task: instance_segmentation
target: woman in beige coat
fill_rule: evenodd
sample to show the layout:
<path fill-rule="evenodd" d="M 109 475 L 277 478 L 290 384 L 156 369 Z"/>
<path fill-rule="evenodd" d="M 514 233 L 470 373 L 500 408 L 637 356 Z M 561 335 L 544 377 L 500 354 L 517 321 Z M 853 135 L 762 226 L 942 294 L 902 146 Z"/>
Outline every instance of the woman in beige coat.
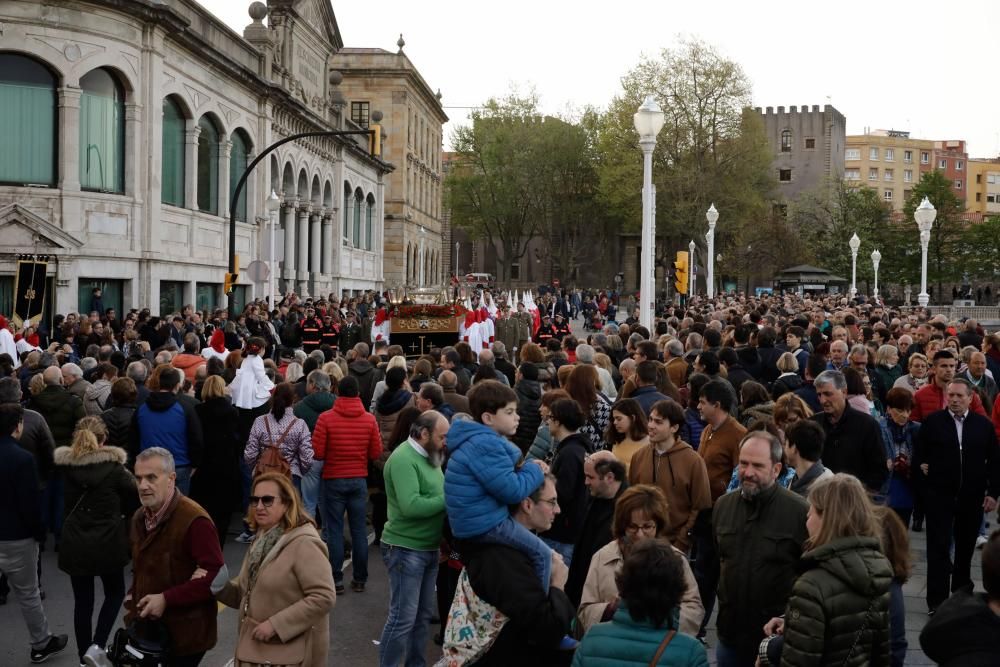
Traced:
<path fill-rule="evenodd" d="M 616 576 L 634 544 L 640 540 L 663 536 L 668 528 L 668 510 L 666 497 L 660 488 L 652 485 L 636 485 L 625 490 L 616 502 L 612 530 L 614 540 L 602 548 L 593 556 L 584 586 L 577 618 L 578 637 L 582 635 L 594 625 L 611 619 L 617 609 L 619 596 Z M 704 614 L 696 580 L 684 554 L 676 550 L 683 563 L 686 591 L 681 600 L 679 619 L 680 632 L 695 636 L 699 630 Z"/>
<path fill-rule="evenodd" d="M 255 478 L 251 493 L 248 522 L 257 535 L 245 558 L 238 577 L 230 581 L 216 594 L 219 601 L 238 610 L 240 615 L 239 632 L 234 662 L 237 667 L 257 665 L 326 665 L 329 640 L 329 615 L 336 598 L 327 549 L 316 529 L 313 521 L 304 511 L 290 480 L 280 474 L 268 473 Z"/>

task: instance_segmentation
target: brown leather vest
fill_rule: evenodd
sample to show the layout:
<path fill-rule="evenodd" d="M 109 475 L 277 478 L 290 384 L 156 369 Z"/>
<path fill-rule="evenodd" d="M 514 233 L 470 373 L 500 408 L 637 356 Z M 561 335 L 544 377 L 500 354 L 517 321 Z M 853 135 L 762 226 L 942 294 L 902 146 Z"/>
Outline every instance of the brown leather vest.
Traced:
<path fill-rule="evenodd" d="M 132 601 L 126 604 L 128 611 L 126 622 L 132 619 L 135 604 L 146 595 L 160 593 L 172 587 L 188 581 L 197 567 L 197 563 L 183 548 L 184 539 L 193 521 L 201 516 L 211 520 L 208 514 L 196 503 L 177 491 L 166 516 L 152 532 L 146 531 L 142 507 L 133 515 L 131 529 L 132 562 L 134 567 Z M 207 651 L 217 643 L 217 605 L 213 598 L 196 605 L 167 609 L 162 620 L 169 630 L 173 655 L 184 656 Z"/>

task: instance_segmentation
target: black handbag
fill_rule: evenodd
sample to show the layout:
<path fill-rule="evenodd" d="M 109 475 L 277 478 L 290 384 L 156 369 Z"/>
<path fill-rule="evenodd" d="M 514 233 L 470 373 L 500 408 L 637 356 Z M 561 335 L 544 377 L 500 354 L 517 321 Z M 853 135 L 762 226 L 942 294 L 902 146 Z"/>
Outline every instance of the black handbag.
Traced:
<path fill-rule="evenodd" d="M 117 630 L 107 655 L 117 667 L 160 667 L 168 664 L 170 657 L 170 639 L 169 632 L 165 624 L 158 620 L 149 620 L 141 619 L 135 621 L 128 626 Z"/>

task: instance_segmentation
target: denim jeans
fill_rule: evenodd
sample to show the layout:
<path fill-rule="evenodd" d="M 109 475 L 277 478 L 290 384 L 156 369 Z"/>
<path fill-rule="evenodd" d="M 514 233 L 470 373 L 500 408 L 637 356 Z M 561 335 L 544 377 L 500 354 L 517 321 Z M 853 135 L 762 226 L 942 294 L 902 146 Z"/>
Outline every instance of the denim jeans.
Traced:
<path fill-rule="evenodd" d="M 368 544 L 366 530 L 367 486 L 366 478 L 325 479 L 322 483 L 324 538 L 328 546 L 335 585 L 342 585 L 343 578 L 344 542 L 343 538 L 344 514 L 346 509 L 352 542 L 352 562 L 354 570 L 352 581 L 366 583 L 368 576 Z"/>
<path fill-rule="evenodd" d="M 738 648 L 726 644 L 719 640 L 716 649 L 716 657 L 718 667 L 753 667 L 757 659 L 756 648 L 751 649 L 744 654 Z"/>
<path fill-rule="evenodd" d="M 380 549 L 388 574 L 390 590 L 389 612 L 380 640 L 379 653 L 380 667 L 398 667 L 401 663 L 407 667 L 424 667 L 429 627 L 436 605 L 435 586 L 438 568 L 438 551 L 419 551 L 382 543 Z"/>
<path fill-rule="evenodd" d="M 485 534 L 474 539 L 478 541 L 506 545 L 519 550 L 529 557 L 533 567 L 540 580 L 544 591 L 548 592 L 550 582 L 552 550 L 543 540 L 509 516 L 504 521 Z"/>
<path fill-rule="evenodd" d="M 324 463 L 322 460 L 314 460 L 309 470 L 301 477 L 301 495 L 304 508 L 309 515 L 315 518 L 317 515 L 317 510 L 320 499 L 321 491 L 321 474 Z"/>
<path fill-rule="evenodd" d="M 51 636 L 45 612 L 41 602 L 36 568 L 39 550 L 38 542 L 31 538 L 12 541 L 0 541 L 0 570 L 5 574 L 17 600 L 28 628 L 31 646 L 36 649 L 44 646 Z"/>
<path fill-rule="evenodd" d="M 574 544 L 566 543 L 561 542 L 544 537 L 540 537 L 541 540 L 553 550 L 560 554 L 565 565 L 569 567 L 571 563 L 574 551 Z"/>
<path fill-rule="evenodd" d="M 191 466 L 180 466 L 175 468 L 176 476 L 176 488 L 180 490 L 183 495 L 190 496 L 190 489 L 192 469 Z"/>

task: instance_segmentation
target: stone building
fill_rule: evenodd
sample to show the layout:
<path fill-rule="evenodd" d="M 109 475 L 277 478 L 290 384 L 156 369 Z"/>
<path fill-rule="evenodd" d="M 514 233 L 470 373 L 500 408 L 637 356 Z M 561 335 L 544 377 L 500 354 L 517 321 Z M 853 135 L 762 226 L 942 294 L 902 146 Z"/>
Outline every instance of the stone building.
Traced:
<path fill-rule="evenodd" d="M 801 193 L 812 190 L 843 176 L 846 127 L 846 117 L 831 105 L 827 104 L 821 109 L 819 105 L 796 107 L 767 107 L 763 113 L 760 107 L 755 110 L 762 115 L 768 140 L 774 155 L 772 166 L 778 185 L 778 197 L 785 201 L 795 200 Z"/>
<path fill-rule="evenodd" d="M 405 43 L 400 35 L 397 54 L 377 48 L 343 48 L 332 58 L 332 67 L 343 75 L 342 91 L 349 105 L 351 121 L 367 128 L 372 112 L 379 111 L 384 115 L 383 158 L 397 167 L 388 180 L 385 204 L 384 268 L 387 285 L 420 287 L 441 285 L 450 264 L 443 262 L 442 207 L 442 159 L 443 125 L 449 120 L 442 107 L 440 90 L 435 93 L 403 51 Z"/>
<path fill-rule="evenodd" d="M 222 283 L 228 260 L 230 198 L 240 174 L 265 146 L 299 132 L 357 129 L 329 71 L 332 57 L 344 45 L 329 0 L 274 0 L 249 6 L 252 22 L 241 37 L 193 0 L 74 0 L 58 3 L 10 0 L 0 5 L 0 115 L 4 129 L 0 152 L 0 312 L 9 313 L 15 258 L 18 253 L 48 254 L 49 311 L 66 312 L 88 306 L 91 287 L 104 287 L 104 305 L 121 309 L 144 307 L 167 314 L 188 303 L 207 308 L 223 302 Z M 265 200 L 273 188 L 282 201 L 276 240 L 280 289 L 312 295 L 381 288 L 384 178 L 393 167 L 369 155 L 366 136 L 297 140 L 267 155 L 252 173 L 237 206 L 236 250 L 244 268 L 271 245 Z M 236 291 L 237 304 L 262 293 L 265 285 L 249 285 L 245 270 Z"/>

